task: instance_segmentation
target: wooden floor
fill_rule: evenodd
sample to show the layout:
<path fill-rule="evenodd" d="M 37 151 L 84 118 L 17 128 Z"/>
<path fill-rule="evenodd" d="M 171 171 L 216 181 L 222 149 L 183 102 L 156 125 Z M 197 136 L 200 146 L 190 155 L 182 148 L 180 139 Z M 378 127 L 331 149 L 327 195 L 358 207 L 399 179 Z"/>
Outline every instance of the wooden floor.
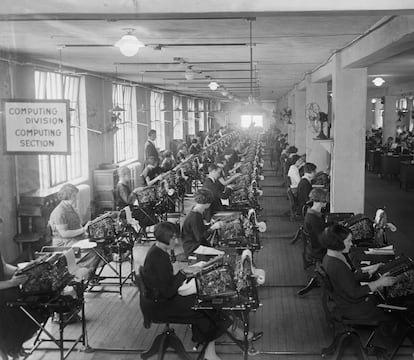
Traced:
<path fill-rule="evenodd" d="M 259 353 L 253 357 L 258 360 L 277 359 L 321 359 L 320 352 L 322 347 L 329 345 L 332 334 L 325 321 L 320 300 L 320 293 L 318 288 L 301 298 L 296 295 L 297 290 L 307 282 L 307 276 L 302 266 L 300 243 L 292 246 L 289 242 L 300 224 L 292 222 L 284 215 L 288 209 L 288 203 L 284 187 L 279 187 L 281 179 L 276 177 L 266 161 L 265 179 L 262 183 L 264 192 L 262 204 L 263 210 L 260 219 L 267 221 L 267 232 L 260 237 L 264 248 L 256 255 L 256 266 L 266 270 L 266 284 L 259 289 L 259 296 L 263 306 L 251 315 L 251 324 L 254 329 L 265 331 L 263 338 L 254 344 Z M 140 358 L 139 353 L 148 347 L 156 335 L 163 329 L 154 325 L 149 329 L 143 328 L 142 317 L 139 307 L 137 287 L 127 285 L 124 289 L 124 295 L 121 300 L 117 294 L 102 293 L 94 294 L 86 293 L 86 307 L 87 327 L 90 352 L 73 352 L 68 359 L 92 360 L 121 359 L 129 360 Z M 219 344 L 216 351 L 223 360 L 242 359 L 241 352 L 236 346 L 229 344 Z M 185 326 L 176 326 L 176 331 L 187 349 L 192 353 L 191 330 Z M 58 353 L 53 350 L 43 351 L 38 349 L 29 359 L 58 360 Z M 135 247 L 135 262 L 141 263 L 148 247 Z M 67 327 L 66 336 L 73 336 L 79 333 L 80 325 L 74 324 Z M 164 359 L 178 359 L 175 354 L 169 353 Z M 343 359 L 354 359 L 353 355 L 349 354 Z M 50 328 L 56 331 L 56 325 L 51 324 Z M 221 342 L 228 342 L 227 338 L 221 338 Z M 409 355 L 409 348 L 402 352 Z"/>

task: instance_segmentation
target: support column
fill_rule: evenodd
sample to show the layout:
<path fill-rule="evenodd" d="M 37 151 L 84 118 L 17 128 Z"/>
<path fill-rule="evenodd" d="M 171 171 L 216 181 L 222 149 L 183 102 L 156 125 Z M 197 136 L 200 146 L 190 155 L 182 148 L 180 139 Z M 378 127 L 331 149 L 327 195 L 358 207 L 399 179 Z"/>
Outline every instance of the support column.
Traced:
<path fill-rule="evenodd" d="M 373 98 L 367 96 L 366 107 L 366 131 L 369 131 L 374 127 L 375 123 L 375 111 L 372 111 L 375 107 L 376 104 L 372 105 L 374 104 L 371 102 Z M 377 99 L 376 99 L 376 101 L 381 101 Z"/>
<path fill-rule="evenodd" d="M 295 88 L 295 93 L 294 110 L 293 112 L 294 116 L 293 121 L 295 124 L 295 145 L 298 149 L 298 153 L 303 155 L 306 151 L 306 119 L 305 114 L 306 100 L 305 91 L 300 91 Z"/>
<path fill-rule="evenodd" d="M 367 92 L 367 69 L 343 69 L 341 65 L 341 59 L 338 53 L 333 60 L 334 62 L 332 80 L 333 102 L 333 142 L 331 184 L 331 212 L 347 212 L 364 213 L 365 184 L 365 140 Z"/>
<path fill-rule="evenodd" d="M 292 111 L 292 116 L 290 120 L 291 124 L 287 123 L 288 137 L 288 143 L 291 145 L 295 145 L 296 147 L 295 140 L 295 134 L 294 115 L 295 117 L 294 110 L 295 96 L 294 91 L 292 91 L 288 94 L 287 99 L 288 106 Z"/>
<path fill-rule="evenodd" d="M 306 161 L 314 163 L 317 167 L 317 171 L 326 171 L 329 167 L 329 154 L 319 141 L 313 140 L 319 134 L 313 128 L 311 123 L 305 118 L 306 126 Z M 312 103 L 318 103 L 321 112 L 328 113 L 328 92 L 327 83 L 312 83 L 310 75 L 306 75 L 306 105 Z"/>
<path fill-rule="evenodd" d="M 400 98 L 396 96 L 385 96 L 384 110 L 383 115 L 383 145 L 387 140 L 387 138 L 391 136 L 395 139 L 396 133 L 396 121 L 398 118 L 396 111 L 396 100 Z"/>

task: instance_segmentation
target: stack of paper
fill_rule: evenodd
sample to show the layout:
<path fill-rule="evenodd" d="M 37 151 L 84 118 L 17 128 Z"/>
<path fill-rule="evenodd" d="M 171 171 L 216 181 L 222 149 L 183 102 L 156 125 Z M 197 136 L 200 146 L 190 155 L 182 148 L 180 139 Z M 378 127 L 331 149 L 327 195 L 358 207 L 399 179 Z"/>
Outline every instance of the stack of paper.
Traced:
<path fill-rule="evenodd" d="M 368 248 L 368 250 L 363 252 L 366 254 L 373 255 L 394 255 L 395 253 L 393 247 L 393 245 L 388 245 L 390 246 L 387 246 L 379 248 Z"/>
<path fill-rule="evenodd" d="M 224 251 L 218 250 L 214 248 L 201 245 L 194 251 L 195 254 L 202 255 L 210 255 L 214 256 L 219 255 L 224 255 L 225 253 Z"/>

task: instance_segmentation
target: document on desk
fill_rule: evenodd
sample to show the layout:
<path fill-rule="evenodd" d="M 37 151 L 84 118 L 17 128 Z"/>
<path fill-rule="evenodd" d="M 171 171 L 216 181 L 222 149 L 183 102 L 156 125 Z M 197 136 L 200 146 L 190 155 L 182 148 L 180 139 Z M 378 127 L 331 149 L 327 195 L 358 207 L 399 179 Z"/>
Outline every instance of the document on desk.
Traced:
<path fill-rule="evenodd" d="M 218 250 L 214 248 L 206 246 L 200 245 L 194 252 L 195 254 L 202 255 L 213 255 L 211 256 L 220 255 L 224 255 L 225 253 L 224 251 Z"/>
<path fill-rule="evenodd" d="M 372 255 L 395 255 L 394 248 L 393 250 L 393 245 L 388 245 L 390 246 L 387 246 L 379 248 L 368 248 L 368 250 L 364 251 L 365 254 Z"/>
<path fill-rule="evenodd" d="M 221 204 L 224 206 L 229 206 L 230 205 L 229 200 L 230 199 L 219 199 L 221 200 Z"/>

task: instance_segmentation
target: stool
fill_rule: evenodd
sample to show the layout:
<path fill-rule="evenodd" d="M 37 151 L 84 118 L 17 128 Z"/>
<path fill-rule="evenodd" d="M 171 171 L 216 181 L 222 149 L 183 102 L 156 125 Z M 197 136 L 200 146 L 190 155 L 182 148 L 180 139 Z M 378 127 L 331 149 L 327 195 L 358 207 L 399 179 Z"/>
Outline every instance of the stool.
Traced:
<path fill-rule="evenodd" d="M 187 353 L 181 341 L 175 333 L 174 329 L 171 328 L 169 323 L 166 323 L 166 327 L 162 333 L 156 336 L 156 337 L 151 345 L 150 349 L 146 351 L 141 354 L 141 358 L 145 360 L 154 355 L 158 353 L 158 359 L 163 360 L 165 353 L 168 348 L 174 349 L 180 359 L 187 360 L 191 360 L 191 357 Z M 152 321 L 156 324 L 157 322 Z M 144 323 L 145 328 L 146 327 Z"/>
<path fill-rule="evenodd" d="M 141 358 L 145 360 L 158 353 L 158 360 L 163 360 L 165 354 L 167 349 L 171 348 L 175 350 L 179 358 L 183 360 L 191 360 L 191 358 L 186 351 L 181 341 L 175 333 L 174 329 L 171 328 L 169 323 L 151 319 L 146 313 L 143 305 L 146 300 L 148 292 L 142 277 L 142 266 L 141 266 L 135 279 L 135 282 L 139 289 L 140 295 L 140 306 L 144 321 L 144 327 L 148 329 L 151 325 L 151 323 L 160 324 L 165 324 L 166 326 L 163 332 L 156 337 L 151 345 L 150 349 L 141 354 Z"/>
<path fill-rule="evenodd" d="M 36 229 L 33 223 L 35 218 L 40 219 L 42 215 L 39 207 L 31 205 L 19 205 L 17 210 L 18 226 L 18 233 L 15 235 L 14 240 L 19 246 L 19 251 L 20 255 L 22 254 L 24 249 L 24 245 L 26 245 L 28 252 L 28 259 L 31 260 L 34 258 L 34 252 L 32 248 L 32 245 L 40 242 L 43 238 L 43 234 L 32 230 Z"/>
<path fill-rule="evenodd" d="M 28 246 L 27 247 L 28 255 L 28 260 L 33 260 L 34 258 L 34 252 L 32 246 L 32 244 L 39 243 L 42 239 L 43 238 L 41 234 L 35 233 L 21 233 L 23 234 L 18 234 L 14 237 L 14 241 L 18 244 L 19 248 L 19 253 L 22 254 L 24 249 L 24 245 Z"/>

